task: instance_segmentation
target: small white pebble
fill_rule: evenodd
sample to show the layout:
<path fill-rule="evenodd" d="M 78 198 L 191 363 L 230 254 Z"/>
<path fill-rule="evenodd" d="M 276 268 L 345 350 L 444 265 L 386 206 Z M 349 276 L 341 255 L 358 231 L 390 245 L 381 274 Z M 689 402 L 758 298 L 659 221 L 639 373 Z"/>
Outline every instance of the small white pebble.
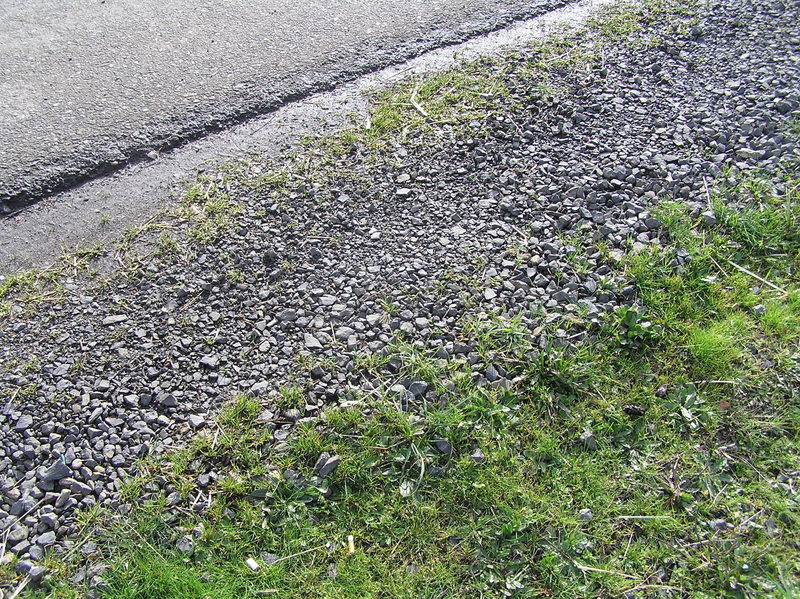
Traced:
<path fill-rule="evenodd" d="M 252 558 L 248 558 L 246 561 L 246 565 L 253 571 L 255 572 L 261 569 L 258 563 Z"/>

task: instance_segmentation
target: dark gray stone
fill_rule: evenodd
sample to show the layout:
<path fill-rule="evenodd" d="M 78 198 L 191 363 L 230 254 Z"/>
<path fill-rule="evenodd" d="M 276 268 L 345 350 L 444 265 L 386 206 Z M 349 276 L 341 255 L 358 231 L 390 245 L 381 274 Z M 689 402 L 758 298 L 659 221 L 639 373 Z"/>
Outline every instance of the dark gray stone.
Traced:
<path fill-rule="evenodd" d="M 43 474 L 41 479 L 47 482 L 56 482 L 68 477 L 72 474 L 71 469 L 64 463 L 60 460 L 56 460 Z"/>

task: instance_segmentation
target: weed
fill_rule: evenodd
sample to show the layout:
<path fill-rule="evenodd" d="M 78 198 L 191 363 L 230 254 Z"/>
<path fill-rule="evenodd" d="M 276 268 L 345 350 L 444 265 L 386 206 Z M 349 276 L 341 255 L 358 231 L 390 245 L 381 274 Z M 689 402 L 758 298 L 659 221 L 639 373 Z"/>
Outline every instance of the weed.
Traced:
<path fill-rule="evenodd" d="M 690 431 L 696 431 L 700 427 L 712 421 L 713 413 L 707 403 L 694 385 L 689 385 L 675 388 L 661 404 L 666 409 L 674 423 L 682 430 L 686 428 Z"/>
<path fill-rule="evenodd" d="M 399 307 L 391 300 L 387 298 L 383 298 L 380 302 L 381 307 L 384 312 L 389 315 L 393 315 L 399 311 Z"/>
<path fill-rule="evenodd" d="M 208 178 L 200 177 L 197 182 L 188 188 L 184 195 L 181 216 L 192 223 L 187 235 L 190 240 L 201 245 L 207 245 L 213 243 L 222 233 L 229 224 L 231 218 L 240 212 L 240 207 L 231 198 L 226 189 L 228 185 L 224 179 L 220 182 Z"/>
<path fill-rule="evenodd" d="M 236 269 L 231 270 L 227 271 L 226 276 L 229 281 L 234 284 L 239 283 L 243 283 L 246 279 L 244 272 L 240 270 Z"/>
<path fill-rule="evenodd" d="M 285 409 L 301 407 L 305 402 L 305 396 L 304 389 L 298 385 L 287 385 L 279 388 L 279 395 L 275 403 L 276 407 Z"/>
<path fill-rule="evenodd" d="M 618 309 L 614 316 L 613 322 L 609 325 L 611 333 L 615 338 L 617 343 L 622 347 L 629 350 L 641 349 L 659 341 L 662 332 L 662 328 L 645 319 L 638 308 L 625 306 Z"/>
<path fill-rule="evenodd" d="M 40 371 L 41 367 L 40 359 L 35 356 L 22 365 L 21 369 L 24 373 L 29 374 L 37 373 Z"/>
<path fill-rule="evenodd" d="M 158 254 L 163 256 L 168 255 L 173 255 L 179 253 L 179 245 L 177 239 L 170 235 L 166 232 L 162 232 L 156 244 L 158 249 Z"/>

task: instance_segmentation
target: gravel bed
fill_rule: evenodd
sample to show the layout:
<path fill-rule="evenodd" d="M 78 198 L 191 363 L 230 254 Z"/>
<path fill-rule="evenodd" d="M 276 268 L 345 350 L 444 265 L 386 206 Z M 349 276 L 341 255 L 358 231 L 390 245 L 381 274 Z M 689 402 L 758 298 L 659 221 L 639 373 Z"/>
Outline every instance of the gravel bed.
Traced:
<path fill-rule="evenodd" d="M 698 216 L 713 224 L 705 185 L 747 170 L 773 169 L 782 161 L 800 157 L 789 123 L 800 115 L 800 3 L 727 0 L 702 6 L 699 20 L 681 36 L 664 29 L 663 41 L 607 48 L 601 61 L 577 72 L 549 73 L 551 93 L 535 93 L 523 53 L 503 61 L 510 93 L 499 110 L 469 125 L 466 135 L 444 126 L 422 139 L 414 136 L 376 155 L 358 147 L 326 168 L 333 174 L 323 184 L 292 175 L 280 197 L 234 187 L 232 194 L 243 208 L 233 227 L 212 245 L 197 248 L 191 262 L 154 256 L 131 279 L 118 275 L 106 289 L 93 289 L 90 281 L 70 280 L 65 302 L 40 305 L 36 318 L 13 315 L 0 324 L 0 360 L 8 366 L 0 377 L 3 400 L 0 413 L 0 525 L 9 550 L 33 569 L 49 546 L 59 550 L 76 530 L 75 511 L 98 505 L 125 511 L 118 492 L 139 457 L 178 446 L 211 424 L 215 410 L 236 394 L 251 393 L 264 398 L 264 425 L 274 428 L 274 451 L 281 451 L 296 422 L 313 421 L 326 406 L 351 401 L 351 389 L 367 385 L 354 366 L 357 354 L 382 351 L 398 333 L 444 358 L 476 355 L 461 327 L 466 316 L 486 312 L 516 314 L 531 328 L 565 313 L 579 313 L 588 321 L 635 301 L 634 288 L 614 274 L 613 263 L 630 250 L 661 242 L 660 222 L 649 213 L 660 197 L 685 199 Z M 272 409 L 279 387 L 296 380 L 307 390 L 305 410 Z M 609 252 L 577 250 L 575 238 L 606 242 Z M 426 394 L 424 386 L 401 380 L 408 402 Z M 502 386 L 505 372 L 480 373 Z M 652 40 L 659 30 L 643 32 L 641 40 Z M 561 343 L 574 342 L 560 329 Z M 691 258 L 678 252 L 676 262 Z"/>

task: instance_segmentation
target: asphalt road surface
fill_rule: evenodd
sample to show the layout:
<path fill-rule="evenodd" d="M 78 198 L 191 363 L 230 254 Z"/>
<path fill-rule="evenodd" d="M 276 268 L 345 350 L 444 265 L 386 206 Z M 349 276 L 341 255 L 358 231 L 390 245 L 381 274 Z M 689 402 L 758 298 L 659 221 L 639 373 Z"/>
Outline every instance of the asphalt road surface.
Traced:
<path fill-rule="evenodd" d="M 0 211 L 25 204 L 79 182 L 176 145 L 364 73 L 406 59 L 431 48 L 460 41 L 520 19 L 535 16 L 566 2 L 560 0 L 295 0 L 6 0 L 0 7 Z"/>

